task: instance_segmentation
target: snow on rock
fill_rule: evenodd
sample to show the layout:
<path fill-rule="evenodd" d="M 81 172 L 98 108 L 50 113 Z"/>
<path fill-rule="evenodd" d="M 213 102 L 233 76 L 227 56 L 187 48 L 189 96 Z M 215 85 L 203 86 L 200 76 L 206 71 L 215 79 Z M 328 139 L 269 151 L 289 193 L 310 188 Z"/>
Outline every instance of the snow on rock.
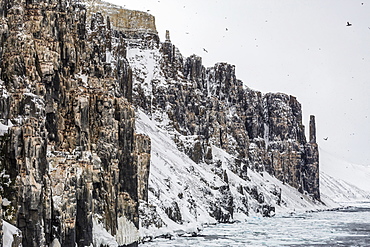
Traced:
<path fill-rule="evenodd" d="M 104 228 L 103 224 L 99 222 L 96 218 L 97 217 L 93 217 L 93 227 L 92 231 L 93 235 L 93 240 L 94 246 L 101 246 L 118 247 L 118 244 L 113 236 Z"/>
<path fill-rule="evenodd" d="M 0 136 L 2 136 L 8 132 L 8 126 L 1 123 L 0 124 Z"/>
<path fill-rule="evenodd" d="M 61 245 L 58 239 L 56 237 L 52 242 L 50 246 L 51 247 L 61 247 Z"/>
<path fill-rule="evenodd" d="M 22 233 L 19 229 L 5 221 L 3 221 L 3 247 L 20 247 L 22 246 L 21 242 L 22 238 Z"/>
<path fill-rule="evenodd" d="M 135 225 L 124 216 L 118 218 L 117 222 L 119 230 L 116 236 L 114 236 L 109 232 L 107 230 L 101 222 L 97 219 L 102 217 L 97 215 L 96 217 L 93 217 L 93 226 L 92 230 L 93 236 L 93 242 L 94 246 L 98 247 L 103 246 L 116 247 L 130 244 L 137 241 L 139 238 L 139 234 L 138 230 Z"/>
<path fill-rule="evenodd" d="M 136 242 L 139 238 L 139 234 L 138 230 L 132 221 L 130 221 L 124 216 L 122 216 L 117 219 L 119 231 L 117 231 L 117 234 L 116 239 L 119 246 L 126 245 Z"/>
<path fill-rule="evenodd" d="M 4 124 L 0 122 L 0 136 L 2 136 L 7 133 L 8 133 L 9 127 L 10 129 L 13 125 L 11 121 L 9 120 L 8 119 L 7 124 Z"/>
<path fill-rule="evenodd" d="M 146 133 L 150 137 L 152 142 L 151 161 L 151 171 L 149 179 L 149 203 L 153 204 L 157 209 L 157 214 L 162 220 L 165 227 L 156 234 L 163 235 L 176 232 L 180 233 L 191 230 L 196 230 L 201 227 L 201 223 L 216 223 L 216 221 L 210 216 L 205 207 L 211 199 L 210 197 L 204 197 L 204 193 L 209 193 L 210 196 L 218 192 L 214 189 L 205 188 L 204 183 L 211 183 L 214 188 L 223 184 L 220 178 L 216 177 L 206 170 L 196 164 L 186 155 L 178 150 L 176 145 L 168 134 L 156 126 L 155 122 L 150 120 L 148 116 L 139 110 L 138 120 L 136 126 L 137 133 Z M 141 232 L 150 233 L 142 227 Z M 207 179 L 202 181 L 202 178 Z M 140 220 L 145 222 L 145 219 Z M 200 174 L 204 176 L 197 176 Z"/>

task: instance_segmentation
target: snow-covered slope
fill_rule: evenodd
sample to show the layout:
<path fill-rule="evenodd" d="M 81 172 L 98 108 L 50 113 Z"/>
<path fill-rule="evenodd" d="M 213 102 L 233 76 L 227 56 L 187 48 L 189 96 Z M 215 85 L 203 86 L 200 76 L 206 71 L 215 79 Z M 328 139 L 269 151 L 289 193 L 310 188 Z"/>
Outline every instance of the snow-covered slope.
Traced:
<path fill-rule="evenodd" d="M 325 173 L 335 178 L 340 179 L 361 189 L 370 192 L 370 167 L 358 164 L 354 164 L 339 158 L 324 150 L 320 148 L 321 157 L 320 164 L 321 162 L 320 170 Z"/>
<path fill-rule="evenodd" d="M 218 160 L 219 168 L 211 164 L 202 163 L 198 164 L 193 161 L 184 153 L 179 151 L 174 140 L 174 134 L 181 138 L 178 132 L 161 129 L 158 123 L 140 110 L 137 111 L 136 131 L 150 136 L 152 143 L 152 154 L 149 182 L 149 204 L 142 202 L 141 209 L 146 214 L 141 214 L 141 237 L 153 237 L 161 235 L 181 235 L 187 233 L 197 232 L 205 224 L 217 223 L 211 212 L 214 212 L 213 207 L 219 207 L 221 211 L 227 205 L 233 208 L 233 220 L 245 220 L 247 215 L 264 214 L 264 210 L 268 211 L 266 207 L 275 207 L 275 213 L 319 209 L 323 209 L 325 206 L 300 193 L 295 189 L 264 172 L 258 173 L 248 169 L 248 179 L 243 179 L 232 172 L 229 168 L 235 157 L 216 147 L 212 146 L 213 159 Z M 225 212 L 225 217 L 229 215 Z"/>
<path fill-rule="evenodd" d="M 361 189 L 338 178 L 335 178 L 329 175 L 322 171 L 320 173 L 320 189 L 321 195 L 323 200 L 336 202 L 340 204 L 342 203 L 346 203 L 364 201 L 370 201 L 370 193 Z"/>
<path fill-rule="evenodd" d="M 366 201 L 370 200 L 370 167 L 351 163 L 341 159 L 322 149 L 320 149 L 321 156 L 320 165 L 320 188 L 321 194 L 324 198 L 328 198 L 340 203 L 343 202 L 347 202 Z"/>

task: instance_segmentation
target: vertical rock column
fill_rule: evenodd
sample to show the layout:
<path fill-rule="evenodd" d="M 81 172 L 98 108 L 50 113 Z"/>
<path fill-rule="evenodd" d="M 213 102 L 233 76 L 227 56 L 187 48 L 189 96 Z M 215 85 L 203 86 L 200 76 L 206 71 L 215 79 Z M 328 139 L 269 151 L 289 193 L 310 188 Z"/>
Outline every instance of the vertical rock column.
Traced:
<path fill-rule="evenodd" d="M 305 163 L 303 169 L 303 182 L 304 190 L 308 192 L 312 196 L 316 199 L 320 201 L 319 180 L 319 155 L 318 146 L 316 142 L 316 133 L 315 120 L 315 116 L 311 115 L 310 118 L 309 134 L 310 140 L 309 142 L 305 144 L 305 148 L 304 159 Z"/>
<path fill-rule="evenodd" d="M 3 229 L 2 231 L 3 227 L 3 220 L 2 213 L 3 215 L 2 208 L 2 198 L 0 194 L 0 237 L 1 235 L 0 240 L 0 246 L 3 246 Z"/>
<path fill-rule="evenodd" d="M 310 139 L 309 140 L 310 143 L 316 143 L 316 131 L 315 120 L 315 116 L 313 115 L 310 116 L 309 134 Z"/>
<path fill-rule="evenodd" d="M 16 180 L 16 197 L 11 203 L 17 208 L 16 219 L 17 225 L 24 235 L 23 246 L 42 246 L 46 244 L 50 236 L 51 220 L 50 208 L 51 198 L 48 182 L 49 178 L 46 174 L 48 167 L 46 159 L 46 139 L 44 107 L 44 101 L 42 97 L 42 86 L 38 87 L 44 68 L 39 67 L 35 40 L 32 34 L 35 27 L 30 24 L 32 18 L 38 16 L 38 12 L 31 3 L 22 1 L 9 1 L 3 5 L 7 24 L 2 26 L 7 28 L 8 35 L 3 35 L 1 42 L 1 78 L 9 94 L 6 112 L 9 113 L 4 118 L 11 119 L 16 126 L 10 129 L 9 147 L 6 154 L 9 158 L 7 161 Z"/>
<path fill-rule="evenodd" d="M 46 142 L 44 138 L 40 137 L 40 128 L 39 123 L 35 118 L 31 118 L 21 127 L 13 127 L 11 134 L 11 149 L 10 153 L 14 154 L 13 158 L 16 162 L 15 166 L 19 172 L 19 176 L 17 176 L 18 195 L 17 200 L 17 204 L 19 208 L 17 214 L 17 226 L 22 232 L 24 237 L 23 242 L 23 246 L 40 246 L 46 244 L 50 231 L 51 225 L 49 225 L 51 219 L 50 210 L 45 210 L 51 207 L 50 202 L 51 195 L 49 193 L 46 171 L 47 167 L 46 156 Z"/>
<path fill-rule="evenodd" d="M 150 138 L 147 136 L 142 134 L 139 134 L 135 135 L 135 161 L 138 171 L 138 196 L 139 200 L 148 201 L 148 183 L 150 168 L 150 159 L 151 145 Z"/>

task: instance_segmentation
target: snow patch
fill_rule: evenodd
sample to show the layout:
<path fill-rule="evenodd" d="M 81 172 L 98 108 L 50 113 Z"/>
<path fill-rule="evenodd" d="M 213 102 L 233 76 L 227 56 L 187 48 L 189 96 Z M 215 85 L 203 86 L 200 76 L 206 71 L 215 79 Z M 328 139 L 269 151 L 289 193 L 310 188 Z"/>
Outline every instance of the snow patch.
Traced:
<path fill-rule="evenodd" d="M 113 55 L 111 51 L 107 50 L 106 53 L 106 63 L 113 63 L 117 61 L 115 60 Z"/>
<path fill-rule="evenodd" d="M 94 216 L 93 218 L 93 230 L 92 228 L 93 234 L 93 240 L 94 246 L 101 246 L 118 247 L 118 244 L 113 236 L 104 228 L 103 224 L 98 221 Z"/>
<path fill-rule="evenodd" d="M 2 201 L 2 206 L 6 206 L 5 207 L 10 205 L 11 204 L 11 200 L 10 202 L 7 198 L 3 198 Z"/>
<path fill-rule="evenodd" d="M 153 81 L 156 81 L 158 87 L 166 85 L 161 83 L 164 79 L 162 75 L 160 70 L 159 63 L 161 56 L 159 49 L 150 49 L 130 48 L 130 46 L 127 50 L 127 58 L 131 68 L 133 72 L 133 77 L 134 81 L 134 91 L 136 87 L 141 87 L 144 91 L 145 96 L 149 96 L 152 97 Z"/>
<path fill-rule="evenodd" d="M 8 131 L 9 127 L 8 125 L 3 125 L 5 124 L 0 123 L 0 136 L 4 136 Z"/>
<path fill-rule="evenodd" d="M 83 84 L 83 86 L 88 87 L 88 75 L 79 73 L 80 74 L 76 74 L 77 79 L 81 79 L 81 80 Z"/>
<path fill-rule="evenodd" d="M 135 225 L 124 216 L 122 216 L 117 219 L 118 224 L 118 230 L 116 238 L 119 245 L 127 245 L 138 241 L 139 239 L 139 234 L 138 230 Z"/>
<path fill-rule="evenodd" d="M 14 239 L 15 237 L 21 239 L 22 237 L 22 233 L 18 228 L 3 220 L 3 246 L 6 247 L 14 247 L 13 243 L 15 239 Z M 19 247 L 23 246 L 22 245 L 21 242 L 18 246 Z"/>

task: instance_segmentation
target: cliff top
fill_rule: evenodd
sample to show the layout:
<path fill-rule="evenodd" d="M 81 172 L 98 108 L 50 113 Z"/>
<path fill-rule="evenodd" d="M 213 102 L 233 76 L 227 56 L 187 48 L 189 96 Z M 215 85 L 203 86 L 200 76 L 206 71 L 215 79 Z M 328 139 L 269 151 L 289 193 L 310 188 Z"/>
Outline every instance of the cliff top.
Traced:
<path fill-rule="evenodd" d="M 109 16 L 111 24 L 115 27 L 116 30 L 121 31 L 127 32 L 134 31 L 143 31 L 151 33 L 157 34 L 155 23 L 155 17 L 148 13 L 140 11 L 126 9 L 120 6 L 98 0 L 85 0 L 87 9 L 87 17 L 89 22 L 93 14 L 99 12 L 105 16 Z"/>

